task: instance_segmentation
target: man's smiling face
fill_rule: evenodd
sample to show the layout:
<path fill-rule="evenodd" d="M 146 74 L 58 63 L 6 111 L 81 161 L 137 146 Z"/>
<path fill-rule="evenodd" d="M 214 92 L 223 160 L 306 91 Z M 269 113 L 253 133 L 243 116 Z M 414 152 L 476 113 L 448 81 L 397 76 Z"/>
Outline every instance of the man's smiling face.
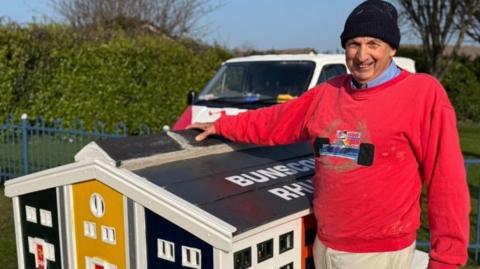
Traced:
<path fill-rule="evenodd" d="M 396 52 L 389 44 L 377 38 L 369 37 L 356 37 L 347 41 L 345 45 L 345 53 L 347 65 L 354 79 L 361 84 L 367 83 L 378 77 L 381 74 L 387 69 L 392 59 Z"/>

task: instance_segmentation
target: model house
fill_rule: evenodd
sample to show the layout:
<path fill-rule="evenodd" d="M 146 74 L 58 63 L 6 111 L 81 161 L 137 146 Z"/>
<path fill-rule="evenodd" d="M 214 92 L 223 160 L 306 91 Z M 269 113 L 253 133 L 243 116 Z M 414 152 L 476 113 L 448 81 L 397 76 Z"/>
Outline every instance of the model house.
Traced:
<path fill-rule="evenodd" d="M 306 143 L 277 147 L 258 147 L 232 143 L 216 137 L 201 143 L 195 142 L 196 131 L 189 130 L 145 136 L 111 139 L 89 144 L 77 154 L 73 163 L 10 180 L 5 184 L 5 194 L 13 199 L 18 259 L 18 268 L 85 268 L 89 269 L 152 268 L 222 268 L 227 269 L 256 268 L 303 269 L 314 268 L 311 256 L 311 246 L 315 237 L 315 221 L 310 209 L 311 197 L 313 191 L 311 179 L 315 167 L 311 145 Z"/>

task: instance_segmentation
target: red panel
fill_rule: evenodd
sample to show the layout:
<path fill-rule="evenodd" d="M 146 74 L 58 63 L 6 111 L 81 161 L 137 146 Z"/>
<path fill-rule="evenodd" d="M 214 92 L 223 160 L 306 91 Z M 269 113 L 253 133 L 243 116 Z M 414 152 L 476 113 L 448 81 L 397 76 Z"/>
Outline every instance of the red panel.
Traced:
<path fill-rule="evenodd" d="M 190 106 L 188 106 L 179 118 L 172 128 L 173 131 L 177 131 L 186 129 L 187 126 L 192 123 L 192 107 Z"/>
<path fill-rule="evenodd" d="M 37 256 L 36 254 L 37 260 L 38 267 L 37 268 L 41 269 L 45 269 L 45 263 L 43 247 L 41 244 L 37 244 L 36 246 L 36 250 Z"/>

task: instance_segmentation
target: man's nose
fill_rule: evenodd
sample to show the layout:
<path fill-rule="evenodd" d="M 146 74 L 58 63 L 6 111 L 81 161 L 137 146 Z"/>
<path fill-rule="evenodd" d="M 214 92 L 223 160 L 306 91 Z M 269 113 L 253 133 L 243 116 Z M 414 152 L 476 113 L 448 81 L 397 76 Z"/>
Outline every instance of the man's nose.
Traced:
<path fill-rule="evenodd" d="M 368 58 L 368 54 L 366 46 L 360 45 L 357 50 L 356 55 L 355 55 L 357 60 L 360 62 L 363 62 L 367 60 Z"/>

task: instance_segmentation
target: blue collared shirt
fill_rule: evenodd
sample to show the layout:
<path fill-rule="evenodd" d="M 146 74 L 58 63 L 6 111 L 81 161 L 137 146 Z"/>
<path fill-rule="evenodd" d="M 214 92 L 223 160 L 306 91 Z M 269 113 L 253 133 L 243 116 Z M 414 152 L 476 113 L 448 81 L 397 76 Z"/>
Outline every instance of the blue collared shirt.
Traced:
<path fill-rule="evenodd" d="M 364 86 L 363 84 L 361 88 L 361 89 L 374 87 L 384 83 L 398 76 L 401 72 L 401 71 L 394 62 L 393 59 L 390 64 L 386 70 L 379 76 L 373 80 L 369 82 Z M 358 86 L 358 83 L 354 83 L 352 78 L 352 80 L 351 85 L 353 90 L 354 89 L 358 89 L 357 84 Z"/>

